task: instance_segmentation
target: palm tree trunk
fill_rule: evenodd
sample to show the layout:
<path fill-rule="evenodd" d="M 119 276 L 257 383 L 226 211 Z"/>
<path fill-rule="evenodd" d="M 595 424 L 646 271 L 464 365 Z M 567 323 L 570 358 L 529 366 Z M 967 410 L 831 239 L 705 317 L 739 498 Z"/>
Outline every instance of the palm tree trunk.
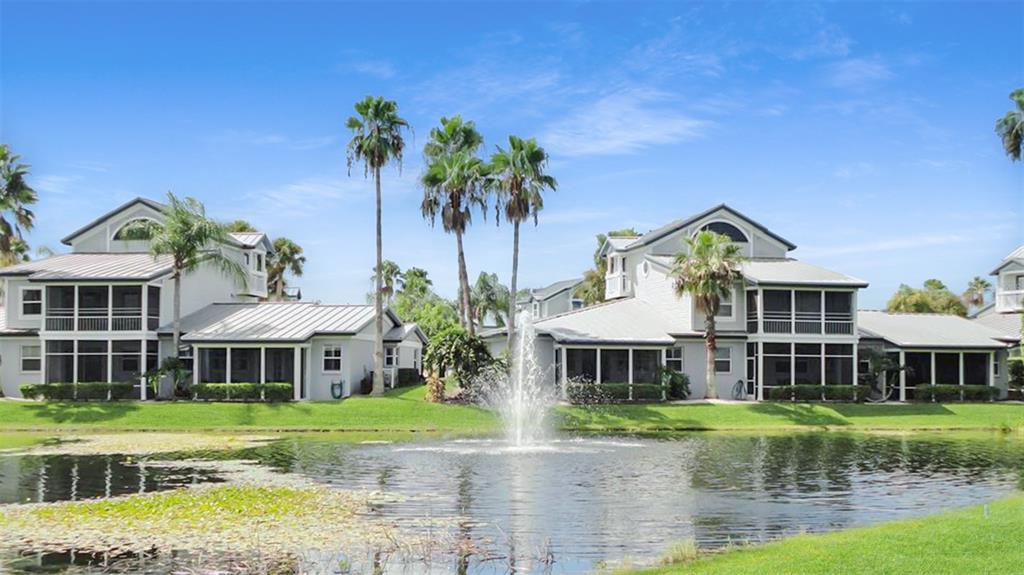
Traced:
<path fill-rule="evenodd" d="M 374 301 L 375 309 L 374 369 L 372 383 L 372 395 L 382 395 L 384 391 L 383 368 L 383 340 L 382 271 L 383 256 L 382 251 L 382 205 L 380 167 L 374 167 L 376 194 L 376 271 L 375 277 L 376 287 Z"/>
<path fill-rule="evenodd" d="M 717 389 L 715 363 L 715 353 L 717 348 L 716 335 L 716 330 L 714 313 L 705 313 L 705 320 L 706 365 L 706 399 L 717 399 Z"/>
<path fill-rule="evenodd" d="M 173 278 L 174 291 L 173 304 L 173 334 L 172 339 L 173 343 L 172 356 L 176 358 L 180 355 L 181 328 L 181 270 L 176 266 Z M 172 379 L 160 378 L 158 393 L 159 398 L 167 399 L 173 396 L 173 387 L 176 382 Z M 193 362 L 196 362 L 197 358 L 193 358 Z"/>
<path fill-rule="evenodd" d="M 279 302 L 283 300 L 283 287 L 284 289 L 283 272 L 282 275 L 276 279 L 275 286 L 276 298 Z"/>
<path fill-rule="evenodd" d="M 462 317 L 465 326 L 469 334 L 475 335 L 475 330 L 473 314 L 471 303 L 467 269 L 463 243 L 462 231 L 456 230 L 455 234 L 457 239 L 458 261 L 458 268 L 460 288 L 460 306 L 462 309 Z"/>
<path fill-rule="evenodd" d="M 517 219 L 513 224 L 514 232 L 512 270 L 510 285 L 510 297 L 508 313 L 507 347 L 511 354 L 514 341 L 515 319 L 515 310 L 517 295 L 517 281 L 519 250 L 520 223 Z"/>

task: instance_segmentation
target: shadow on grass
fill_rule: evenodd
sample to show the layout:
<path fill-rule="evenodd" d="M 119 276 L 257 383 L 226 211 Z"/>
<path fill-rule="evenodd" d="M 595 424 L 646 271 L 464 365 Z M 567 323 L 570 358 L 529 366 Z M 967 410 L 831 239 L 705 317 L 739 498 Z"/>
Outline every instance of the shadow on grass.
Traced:
<path fill-rule="evenodd" d="M 26 404 L 24 408 L 35 417 L 54 423 L 62 424 L 75 423 L 73 424 L 108 422 L 122 418 L 139 409 L 135 402 L 109 403 L 83 403 L 48 402 L 36 404 Z"/>
<path fill-rule="evenodd" d="M 770 402 L 752 404 L 749 408 L 751 412 L 776 418 L 784 419 L 793 425 L 812 426 L 847 426 L 852 424 L 845 417 L 839 416 L 808 404 L 793 404 Z"/>
<path fill-rule="evenodd" d="M 556 410 L 554 425 L 564 429 L 592 430 L 597 428 L 611 430 L 635 430 L 639 429 L 660 430 L 685 430 L 704 429 L 708 427 L 698 419 L 673 417 L 655 408 L 659 404 L 620 404 L 604 405 L 600 405 L 563 407 Z"/>
<path fill-rule="evenodd" d="M 935 403 L 913 403 L 911 404 L 835 404 L 831 406 L 834 411 L 845 417 L 856 417 L 860 418 L 875 417 L 908 416 L 950 416 L 955 414 L 944 405 Z"/>

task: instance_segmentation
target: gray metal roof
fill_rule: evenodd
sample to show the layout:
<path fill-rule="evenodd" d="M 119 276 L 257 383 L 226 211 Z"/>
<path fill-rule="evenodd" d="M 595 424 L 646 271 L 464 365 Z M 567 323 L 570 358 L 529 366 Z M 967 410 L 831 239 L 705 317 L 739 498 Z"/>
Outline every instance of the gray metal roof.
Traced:
<path fill-rule="evenodd" d="M 573 278 L 575 279 L 562 280 L 551 284 L 545 287 L 531 290 L 531 294 L 536 298 L 541 300 L 545 300 L 566 290 L 573 288 L 582 282 L 582 278 Z"/>
<path fill-rule="evenodd" d="M 372 323 L 374 315 L 373 305 L 329 305 L 310 302 L 263 302 L 259 303 L 218 303 L 212 304 L 182 318 L 182 341 L 189 343 L 218 342 L 243 342 L 256 341 L 303 342 L 316 335 L 349 335 L 357 333 Z M 157 330 L 163 334 L 172 333 L 172 325 L 168 324 Z M 387 309 L 388 316 L 398 325 L 402 322 Z"/>
<path fill-rule="evenodd" d="M 776 234 L 764 226 L 727 205 L 722 203 L 698 214 L 674 221 L 649 232 L 627 245 L 626 249 L 632 249 L 641 246 L 650 244 L 670 234 L 720 210 L 726 211 L 746 221 L 767 235 L 787 246 L 791 250 L 796 249 L 796 245 Z"/>
<path fill-rule="evenodd" d="M 813 285 L 820 286 L 867 287 L 868 283 L 862 280 L 853 277 L 804 262 L 787 258 L 775 258 L 771 259 L 752 259 L 744 261 L 740 267 L 745 278 L 757 284 Z"/>
<path fill-rule="evenodd" d="M 163 212 L 166 208 L 166 205 L 147 198 L 137 197 L 129 201 L 100 216 L 84 226 L 81 227 L 61 240 L 63 244 L 70 245 L 73 240 L 80 235 L 86 232 L 107 219 L 137 204 L 143 204 L 159 212 Z"/>
<path fill-rule="evenodd" d="M 263 243 L 264 248 L 269 252 L 274 252 L 273 245 L 266 234 L 262 232 L 233 232 L 228 234 L 236 241 L 244 247 L 249 248 L 254 248 Z"/>
<path fill-rule="evenodd" d="M 990 275 L 996 275 L 1007 265 L 1011 263 L 1018 263 L 1024 265 L 1024 244 L 1022 244 L 1005 257 L 999 265 L 999 266 L 992 271 Z"/>
<path fill-rule="evenodd" d="M 395 343 L 405 341 L 409 335 L 415 335 L 424 345 L 428 342 L 427 338 L 420 328 L 414 323 L 409 323 L 397 326 L 388 331 L 384 336 L 384 341 Z"/>
<path fill-rule="evenodd" d="M 170 272 L 172 268 L 172 260 L 170 256 L 154 256 L 148 253 L 74 253 L 53 256 L 45 259 L 18 264 L 0 269 L 0 276 L 25 276 L 31 281 L 113 280 L 148 280 L 157 278 Z"/>
<path fill-rule="evenodd" d="M 674 341 L 674 336 L 693 335 L 697 333 L 687 327 L 684 315 L 657 308 L 648 302 L 634 298 L 625 298 L 545 318 L 535 321 L 534 326 L 538 333 L 549 335 L 557 341 L 567 343 L 628 343 L 662 345 L 671 345 Z"/>
<path fill-rule="evenodd" d="M 7 326 L 6 319 L 6 309 L 0 305 L 0 337 L 35 336 L 37 335 L 37 330 L 20 328 L 12 328 Z"/>
<path fill-rule="evenodd" d="M 998 331 L 974 321 L 955 315 L 895 313 L 862 310 L 858 311 L 857 320 L 862 337 L 878 337 L 903 348 L 1004 348 L 1006 344 L 998 341 L 1001 335 Z"/>
<path fill-rule="evenodd" d="M 971 320 L 994 330 L 1001 334 L 1001 340 L 1011 342 L 1019 341 L 1021 337 L 1022 323 L 1022 314 L 1018 313 L 999 313 L 994 310 L 994 305 L 990 304 L 984 308 Z"/>

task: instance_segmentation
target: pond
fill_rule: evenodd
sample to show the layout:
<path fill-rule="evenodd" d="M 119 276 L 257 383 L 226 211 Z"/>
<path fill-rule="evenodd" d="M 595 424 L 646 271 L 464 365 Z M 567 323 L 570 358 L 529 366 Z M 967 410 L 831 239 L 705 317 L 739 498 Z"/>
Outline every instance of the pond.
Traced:
<path fill-rule="evenodd" d="M 1020 488 L 1024 469 L 1024 441 L 1012 436 L 939 434 L 878 435 L 805 432 L 769 434 L 677 434 L 661 436 L 564 437 L 539 448 L 516 450 L 494 440 L 474 439 L 352 443 L 339 436 L 287 436 L 265 445 L 206 457 L 254 460 L 274 471 L 299 475 L 338 488 L 382 491 L 404 496 L 378 505 L 374 512 L 413 530 L 426 519 L 449 519 L 459 538 L 472 542 L 475 553 L 461 564 L 470 572 L 529 572 L 586 573 L 628 557 L 650 561 L 675 541 L 693 539 L 704 549 L 735 542 L 758 542 L 806 531 L 820 532 L 933 513 L 943 509 L 989 501 Z M 145 467 L 117 456 L 54 456 L 0 455 L 0 502 L 80 498 L 172 488 L 186 483 L 217 480 L 207 471 Z M 390 562 L 396 572 L 423 572 L 428 567 Z M 434 565 L 430 572 L 451 572 L 457 564 Z"/>

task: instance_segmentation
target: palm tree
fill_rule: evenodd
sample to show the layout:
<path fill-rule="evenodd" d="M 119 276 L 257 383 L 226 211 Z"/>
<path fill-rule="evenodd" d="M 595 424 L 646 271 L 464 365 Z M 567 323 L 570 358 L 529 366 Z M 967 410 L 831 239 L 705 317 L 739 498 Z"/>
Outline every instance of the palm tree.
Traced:
<path fill-rule="evenodd" d="M 345 126 L 354 134 L 347 146 L 347 163 L 350 174 L 353 163 L 360 162 L 364 165 L 364 177 L 372 175 L 375 183 L 376 211 L 376 278 L 375 293 L 382 293 L 383 279 L 381 274 L 383 258 L 382 233 L 381 168 L 392 162 L 396 162 L 400 170 L 405 143 L 402 133 L 409 128 L 408 122 L 399 116 L 397 103 L 380 97 L 368 96 L 354 105 L 357 116 L 349 117 Z M 383 309 L 380 297 L 375 299 L 375 339 L 372 395 L 380 395 L 384 392 L 383 369 L 384 354 L 383 347 Z"/>
<path fill-rule="evenodd" d="M 489 315 L 493 316 L 497 326 L 502 327 L 506 325 L 505 316 L 507 314 L 510 295 L 509 289 L 501 283 L 497 275 L 493 273 L 481 272 L 472 289 L 472 317 L 483 326 L 485 318 Z"/>
<path fill-rule="evenodd" d="M 1024 152 L 1024 87 L 1010 93 L 1009 98 L 1015 103 L 1015 108 L 1008 112 L 996 122 L 995 130 L 999 134 L 1005 151 L 1012 161 L 1020 161 Z"/>
<path fill-rule="evenodd" d="M 285 237 L 279 237 L 273 241 L 274 253 L 268 258 L 267 267 L 267 274 L 268 288 L 272 287 L 276 299 L 280 300 L 284 299 L 284 290 L 286 286 L 285 273 L 289 272 L 296 277 L 301 277 L 306 259 L 303 255 L 303 248 L 291 240 Z"/>
<path fill-rule="evenodd" d="M 444 231 L 455 234 L 458 260 L 460 321 L 470 334 L 475 333 L 470 296 L 470 290 L 463 241 L 463 236 L 472 219 L 473 207 L 479 207 L 482 212 L 486 212 L 486 196 L 484 190 L 486 170 L 484 162 L 466 151 L 459 151 L 435 161 L 429 166 L 421 181 L 424 189 L 421 211 L 424 217 L 434 222 L 439 214 Z"/>
<path fill-rule="evenodd" d="M 717 397 L 715 381 L 715 354 L 717 349 L 715 316 L 719 311 L 722 298 L 727 296 L 741 277 L 739 265 L 743 260 L 739 246 L 734 243 L 727 236 L 706 230 L 684 240 L 685 250 L 676 254 L 671 274 L 674 279 L 675 292 L 678 297 L 688 294 L 692 297 L 698 310 L 704 314 L 705 330 L 707 398 L 713 399 Z"/>
<path fill-rule="evenodd" d="M 9 146 L 5 144 L 0 144 L 0 198 L 0 260 L 7 262 L 4 266 L 17 262 L 29 249 L 22 236 L 22 232 L 32 230 L 34 223 L 34 213 L 27 207 L 37 202 L 37 193 L 25 182 L 29 166 L 19 163 L 20 156 L 13 154 Z"/>
<path fill-rule="evenodd" d="M 969 282 L 966 290 L 962 295 L 963 302 L 966 307 L 973 307 L 977 309 L 981 308 L 984 304 L 986 295 L 992 288 L 992 284 L 982 277 L 976 276 Z"/>
<path fill-rule="evenodd" d="M 164 211 L 165 221 L 161 224 L 149 219 L 138 219 L 128 224 L 122 231 L 127 239 L 149 239 L 151 252 L 155 258 L 162 255 L 170 256 L 172 263 L 172 277 L 174 285 L 173 310 L 173 348 L 176 353 L 180 349 L 181 327 L 181 280 L 184 275 L 193 272 L 203 265 L 211 265 L 217 267 L 225 274 L 243 283 L 247 280 L 246 271 L 240 263 L 224 254 L 220 246 L 231 241 L 227 225 L 206 218 L 204 204 L 193 198 L 180 199 L 169 192 L 167 206 Z"/>
<path fill-rule="evenodd" d="M 389 259 L 382 262 L 382 272 L 381 274 L 383 286 L 379 293 L 383 296 L 383 300 L 390 306 L 396 291 L 402 289 L 402 277 L 403 273 L 398 265 Z M 377 269 L 375 268 L 371 277 L 371 281 L 375 281 L 377 276 Z M 368 297 L 372 296 L 374 294 L 369 294 Z"/>
<path fill-rule="evenodd" d="M 227 224 L 227 228 L 229 232 L 237 233 L 246 232 L 257 232 L 256 228 L 246 220 L 241 219 L 237 219 Z"/>
<path fill-rule="evenodd" d="M 424 145 L 424 156 L 427 162 L 427 168 L 421 180 L 424 190 L 421 212 L 424 218 L 429 218 L 433 226 L 440 213 L 444 231 L 456 235 L 458 277 L 459 283 L 458 306 L 460 322 L 471 333 L 475 332 L 470 305 L 470 289 L 462 236 L 471 222 L 473 206 L 478 206 L 486 217 L 486 196 L 484 186 L 486 167 L 475 155 L 484 140 L 471 121 L 463 121 L 460 115 L 450 118 L 441 118 L 441 126 L 431 129 L 430 140 Z"/>
<path fill-rule="evenodd" d="M 574 296 L 582 300 L 586 306 L 604 301 L 605 297 L 607 262 L 606 258 L 602 256 L 602 249 L 608 238 L 613 237 L 627 237 L 631 238 L 638 237 L 639 233 L 633 227 L 610 231 L 608 234 L 596 234 L 597 247 L 593 255 L 594 267 L 584 272 L 583 281 L 575 290 Z"/>
<path fill-rule="evenodd" d="M 532 217 L 536 226 L 539 212 L 543 209 L 543 193 L 545 189 L 555 190 L 557 186 L 555 178 L 545 173 L 548 161 L 548 156 L 544 149 L 538 145 L 535 139 L 524 140 L 516 136 L 509 136 L 509 146 L 507 150 L 498 147 L 497 152 L 491 156 L 490 179 L 498 194 L 499 200 L 499 211 L 503 211 L 506 220 L 513 224 L 513 255 L 510 293 L 517 293 L 520 223 Z M 515 317 L 515 298 L 510 298 L 508 309 L 508 346 L 510 350 L 514 341 Z"/>

